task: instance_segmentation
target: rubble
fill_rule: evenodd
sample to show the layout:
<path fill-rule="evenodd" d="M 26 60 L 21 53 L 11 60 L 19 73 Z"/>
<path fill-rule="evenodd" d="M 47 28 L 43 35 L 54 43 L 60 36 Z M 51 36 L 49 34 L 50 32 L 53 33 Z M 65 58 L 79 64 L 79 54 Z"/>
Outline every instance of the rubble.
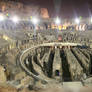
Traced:
<path fill-rule="evenodd" d="M 26 73 L 25 72 L 21 72 L 17 74 L 16 74 L 14 79 L 16 80 L 20 80 L 26 77 Z"/>
<path fill-rule="evenodd" d="M 0 86 L 0 92 L 18 92 L 17 89 L 13 87 L 9 87 L 8 85 L 8 87 L 4 86 Z"/>

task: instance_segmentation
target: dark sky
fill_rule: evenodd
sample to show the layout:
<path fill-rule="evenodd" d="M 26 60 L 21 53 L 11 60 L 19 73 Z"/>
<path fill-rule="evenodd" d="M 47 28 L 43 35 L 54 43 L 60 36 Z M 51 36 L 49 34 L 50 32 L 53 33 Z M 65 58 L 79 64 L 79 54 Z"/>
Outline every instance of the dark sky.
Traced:
<path fill-rule="evenodd" d="M 51 17 L 54 17 L 58 15 L 61 17 L 66 18 L 72 18 L 76 16 L 90 17 L 89 16 L 91 15 L 92 9 L 92 0 L 19 0 L 25 4 L 29 4 L 33 3 L 39 5 L 39 6 L 47 8 Z"/>

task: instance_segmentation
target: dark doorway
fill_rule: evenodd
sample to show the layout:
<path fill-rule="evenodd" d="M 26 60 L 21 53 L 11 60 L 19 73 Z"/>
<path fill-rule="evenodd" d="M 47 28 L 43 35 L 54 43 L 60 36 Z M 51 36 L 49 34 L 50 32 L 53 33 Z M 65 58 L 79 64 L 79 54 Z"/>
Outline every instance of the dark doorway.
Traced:
<path fill-rule="evenodd" d="M 56 70 L 55 72 L 55 76 L 60 76 L 60 74 L 59 70 Z"/>

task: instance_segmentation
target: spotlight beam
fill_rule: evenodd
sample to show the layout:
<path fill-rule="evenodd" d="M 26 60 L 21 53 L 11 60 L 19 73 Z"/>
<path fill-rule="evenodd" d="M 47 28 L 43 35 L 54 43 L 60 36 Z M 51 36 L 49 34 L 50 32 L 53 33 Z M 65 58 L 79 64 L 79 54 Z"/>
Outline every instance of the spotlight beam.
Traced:
<path fill-rule="evenodd" d="M 55 20 L 55 24 L 59 25 L 61 22 L 59 18 L 57 17 Z"/>
<path fill-rule="evenodd" d="M 39 22 L 39 19 L 37 17 L 33 17 L 31 21 L 33 23 L 34 27 L 34 34 L 33 38 L 36 39 L 36 34 L 37 36 L 36 30 L 36 26 Z"/>

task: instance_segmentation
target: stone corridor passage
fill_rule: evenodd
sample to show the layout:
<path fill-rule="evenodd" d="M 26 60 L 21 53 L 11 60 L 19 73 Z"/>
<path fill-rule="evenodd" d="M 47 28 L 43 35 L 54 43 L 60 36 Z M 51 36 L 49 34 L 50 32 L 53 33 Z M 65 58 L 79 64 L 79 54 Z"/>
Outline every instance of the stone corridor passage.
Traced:
<path fill-rule="evenodd" d="M 64 49 L 57 47 L 58 48 L 53 47 L 49 47 L 50 46 L 46 47 L 42 47 L 35 50 L 36 54 L 35 52 L 32 56 L 31 54 L 25 58 L 24 63 L 25 61 L 25 65 L 30 71 L 31 72 L 35 75 L 38 76 L 43 76 L 43 78 L 57 79 L 61 80 L 65 82 L 70 81 L 80 81 L 83 77 L 84 73 L 85 74 L 88 76 L 92 74 L 92 60 L 91 56 L 92 56 L 90 52 L 86 51 L 88 49 L 83 49 L 78 47 L 74 47 L 69 49 L 70 48 L 62 48 Z"/>

